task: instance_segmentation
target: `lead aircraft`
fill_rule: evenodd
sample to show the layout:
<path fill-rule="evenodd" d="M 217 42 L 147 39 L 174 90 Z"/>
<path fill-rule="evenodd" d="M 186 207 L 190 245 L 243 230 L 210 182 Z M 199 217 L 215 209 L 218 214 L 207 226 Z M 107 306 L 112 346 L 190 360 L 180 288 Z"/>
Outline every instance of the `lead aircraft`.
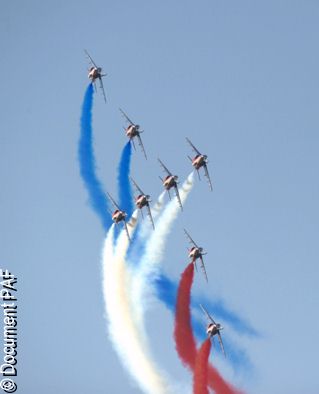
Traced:
<path fill-rule="evenodd" d="M 94 82 L 98 79 L 100 84 L 100 88 L 101 88 L 105 103 L 106 101 L 106 97 L 104 88 L 102 78 L 108 74 L 102 74 L 102 68 L 97 66 L 89 54 L 86 50 L 84 50 L 86 55 L 89 60 L 90 65 L 91 65 L 89 69 L 88 77 L 94 85 L 95 91 L 97 91 L 96 86 L 96 82 Z"/>

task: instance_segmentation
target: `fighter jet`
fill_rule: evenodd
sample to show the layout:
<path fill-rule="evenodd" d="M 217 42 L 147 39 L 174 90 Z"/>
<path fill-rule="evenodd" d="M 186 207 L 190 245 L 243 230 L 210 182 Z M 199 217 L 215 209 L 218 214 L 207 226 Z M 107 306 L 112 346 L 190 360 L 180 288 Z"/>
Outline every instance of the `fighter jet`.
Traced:
<path fill-rule="evenodd" d="M 91 66 L 89 69 L 88 77 L 94 85 L 95 90 L 97 91 L 96 86 L 96 82 L 95 84 L 96 79 L 99 79 L 101 89 L 103 94 L 104 100 L 106 103 L 106 97 L 103 84 L 102 77 L 106 76 L 108 74 L 102 74 L 102 68 L 97 66 L 89 54 L 86 50 L 84 50 L 86 55 L 88 58 L 91 65 Z"/>
<path fill-rule="evenodd" d="M 175 191 L 176 196 L 181 210 L 183 210 L 182 204 L 179 193 L 177 185 L 178 183 L 178 176 L 176 175 L 172 175 L 172 174 L 158 157 L 158 160 L 163 169 L 168 175 L 163 179 L 160 177 L 161 180 L 165 189 L 167 190 L 170 200 L 171 198 L 169 190 L 173 187 Z"/>
<path fill-rule="evenodd" d="M 129 234 L 127 225 L 126 220 L 127 213 L 124 211 L 120 210 L 119 206 L 118 205 L 109 193 L 107 192 L 109 198 L 115 208 L 115 210 L 112 214 L 112 220 L 117 224 L 122 221 L 128 237 L 129 241 L 131 240 Z"/>
<path fill-rule="evenodd" d="M 214 336 L 216 335 L 218 336 L 218 340 L 220 344 L 221 349 L 225 357 L 227 357 L 226 356 L 223 344 L 222 339 L 220 332 L 223 328 L 220 324 L 215 322 L 214 320 L 204 307 L 200 304 L 200 306 L 204 313 L 208 319 L 209 323 L 208 323 L 206 332 L 208 336 L 208 337 L 212 338 L 212 342 L 214 342 Z"/>
<path fill-rule="evenodd" d="M 140 146 L 146 159 L 147 159 L 147 157 L 142 141 L 140 134 L 144 131 L 142 130 L 140 130 L 140 125 L 133 123 L 130 119 L 120 107 L 119 109 L 122 114 L 126 119 L 129 124 L 129 126 L 125 128 L 125 131 L 127 136 L 132 142 L 134 149 L 136 149 L 135 146 L 134 141 L 134 137 L 137 137 L 138 141 L 138 143 Z"/>
<path fill-rule="evenodd" d="M 197 269 L 196 262 L 197 259 L 200 259 L 201 263 L 201 266 L 202 270 L 207 282 L 208 282 L 208 279 L 206 270 L 203 258 L 203 255 L 208 254 L 204 252 L 203 248 L 198 246 L 194 241 L 186 230 L 185 228 L 184 231 L 184 232 L 189 241 L 193 246 L 189 250 L 189 258 L 191 258 L 193 263 L 194 263 L 196 269 Z"/>
<path fill-rule="evenodd" d="M 207 155 L 202 155 L 187 137 L 186 138 L 187 141 L 194 151 L 195 151 L 196 155 L 193 159 L 189 156 L 188 157 L 192 163 L 193 166 L 197 171 L 199 179 L 200 179 L 199 169 L 202 167 L 204 168 L 204 175 L 207 178 L 211 192 L 213 189 L 212 185 L 207 166 L 208 160 L 206 159 L 208 159 Z"/>
<path fill-rule="evenodd" d="M 154 230 L 155 228 L 154 223 L 151 212 L 150 205 L 149 203 L 151 202 L 150 196 L 145 194 L 140 188 L 135 181 L 134 181 L 132 177 L 131 180 L 139 194 L 135 199 L 135 203 L 138 208 L 139 208 L 143 218 L 143 213 L 142 208 L 145 207 L 147 208 L 147 214 L 149 217 L 153 227 Z"/>

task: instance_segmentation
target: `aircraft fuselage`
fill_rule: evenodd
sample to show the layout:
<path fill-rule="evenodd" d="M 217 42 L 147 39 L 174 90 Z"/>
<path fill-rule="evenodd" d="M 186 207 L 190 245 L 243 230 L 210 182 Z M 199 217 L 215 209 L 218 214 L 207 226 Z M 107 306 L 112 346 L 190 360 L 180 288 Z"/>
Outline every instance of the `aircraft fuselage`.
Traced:
<path fill-rule="evenodd" d="M 200 257 L 201 256 L 201 252 L 200 252 L 199 248 L 195 247 L 192 247 L 189 252 L 189 257 L 193 259 L 196 259 Z"/>
<path fill-rule="evenodd" d="M 91 67 L 89 71 L 88 78 L 91 79 L 91 80 L 93 83 L 96 79 L 101 78 L 101 68 L 93 67 Z"/>
<path fill-rule="evenodd" d="M 197 170 L 203 166 L 205 164 L 206 160 L 204 155 L 197 155 L 193 158 L 192 163 L 192 164 L 195 168 Z"/>
<path fill-rule="evenodd" d="M 169 175 L 164 178 L 163 184 L 166 190 L 168 190 L 173 187 L 177 186 L 177 184 L 174 176 L 173 175 Z"/>
<path fill-rule="evenodd" d="M 147 196 L 145 195 L 139 195 L 136 199 L 135 203 L 138 208 L 140 209 L 147 205 L 148 203 Z"/>
<path fill-rule="evenodd" d="M 218 334 L 219 330 L 216 324 L 210 323 L 207 327 L 207 335 L 209 335 L 211 337 L 217 334 Z"/>
<path fill-rule="evenodd" d="M 127 137 L 131 139 L 133 138 L 139 134 L 138 127 L 135 125 L 131 125 L 127 127 L 125 131 L 126 131 L 126 133 Z"/>
<path fill-rule="evenodd" d="M 118 222 L 125 220 L 126 215 L 124 211 L 119 210 L 115 210 L 112 216 L 112 220 L 116 223 L 120 223 Z"/>

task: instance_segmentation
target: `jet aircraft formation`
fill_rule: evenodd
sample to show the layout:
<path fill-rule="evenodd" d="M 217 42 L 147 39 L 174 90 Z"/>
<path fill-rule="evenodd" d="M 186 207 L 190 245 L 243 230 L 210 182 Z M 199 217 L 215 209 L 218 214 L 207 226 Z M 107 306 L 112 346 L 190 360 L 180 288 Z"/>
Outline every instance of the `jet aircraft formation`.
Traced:
<path fill-rule="evenodd" d="M 208 156 L 201 153 L 186 136 L 187 142 L 195 153 L 195 157 L 188 157 L 192 165 L 197 172 L 199 180 L 201 179 L 199 170 L 203 167 L 204 175 L 207 180 L 210 190 L 214 191 L 208 169 Z M 144 130 L 140 130 L 140 125 L 133 122 L 121 108 L 119 108 L 120 111 L 129 125 L 124 128 L 126 136 L 127 136 L 136 150 L 134 140 L 136 138 L 139 145 L 146 160 L 147 160 L 147 155 L 142 141 L 141 134 Z M 183 207 L 178 188 L 178 175 L 173 175 L 170 171 L 158 157 L 158 162 L 166 174 L 164 178 L 159 177 L 171 200 L 170 189 L 173 188 L 179 205 L 182 211 Z M 204 262 L 203 255 L 207 254 L 202 247 L 198 246 L 186 230 L 184 228 L 184 232 L 189 242 L 192 246 L 188 251 L 188 256 L 191 260 L 197 270 L 196 262 L 199 258 L 201 269 L 206 280 L 208 283 L 208 278 Z M 143 213 L 142 209 L 145 207 L 154 231 L 155 226 L 150 207 L 151 200 L 150 195 L 144 193 L 134 180 L 130 178 L 135 190 L 138 194 L 135 198 L 135 205 L 140 211 L 143 218 Z M 90 64 L 88 71 L 88 77 L 96 90 L 96 80 L 99 80 L 100 87 L 105 103 L 106 101 L 106 95 L 103 83 L 102 78 L 108 74 L 102 74 L 102 68 L 97 65 L 85 49 L 85 52 Z M 207 310 L 201 304 L 200 306 L 209 322 L 206 331 L 208 337 L 213 341 L 215 335 L 217 335 L 222 352 L 225 356 L 225 352 L 220 332 L 223 328 L 218 322 L 217 324 Z M 128 238 L 131 241 L 128 230 L 127 213 L 121 209 L 111 195 L 108 192 L 108 197 L 115 209 L 111 214 L 113 222 L 116 224 L 122 222 Z"/>

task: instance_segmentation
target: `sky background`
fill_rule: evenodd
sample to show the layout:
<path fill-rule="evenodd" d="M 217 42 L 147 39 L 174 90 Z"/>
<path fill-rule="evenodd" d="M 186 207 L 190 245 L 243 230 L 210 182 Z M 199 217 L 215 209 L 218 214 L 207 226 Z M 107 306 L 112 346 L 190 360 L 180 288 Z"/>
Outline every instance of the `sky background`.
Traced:
<path fill-rule="evenodd" d="M 214 187 L 212 194 L 205 181 L 198 181 L 174 227 L 168 243 L 163 264 L 163 270 L 177 281 L 187 261 L 186 242 L 182 229 L 186 227 L 194 239 L 207 249 L 206 263 L 210 284 L 195 279 L 194 292 L 220 298 L 261 333 L 258 339 L 236 337 L 236 341 L 246 350 L 252 365 L 250 369 L 234 371 L 225 361 L 219 363 L 222 374 L 251 394 L 318 393 L 318 273 L 319 237 L 318 127 L 319 57 L 318 53 L 319 1 L 160 1 L 19 1 L 2 2 L 0 17 L 1 82 L 0 99 L 1 117 L 0 192 L 0 266 L 18 276 L 18 394 L 119 393 L 135 394 L 140 392 L 121 365 L 107 336 L 101 281 L 101 251 L 105 235 L 99 221 L 88 205 L 87 193 L 80 178 L 77 154 L 81 105 L 88 82 L 84 47 L 109 76 L 103 80 L 108 100 L 106 106 L 100 93 L 94 97 L 93 126 L 99 177 L 109 192 L 116 196 L 116 170 L 121 151 L 126 141 L 120 107 L 145 130 L 143 140 L 149 159 L 147 163 L 139 149 L 133 154 L 132 175 L 143 190 L 156 198 L 162 190 L 158 175 L 162 175 L 157 156 L 183 180 L 192 169 L 186 155 L 192 154 L 184 138 L 189 137 L 198 149 L 209 155 L 209 168 Z M 161 303 L 155 302 L 148 314 L 148 329 L 157 361 L 174 380 L 190 385 L 190 374 L 180 366 L 172 338 L 173 318 Z"/>

